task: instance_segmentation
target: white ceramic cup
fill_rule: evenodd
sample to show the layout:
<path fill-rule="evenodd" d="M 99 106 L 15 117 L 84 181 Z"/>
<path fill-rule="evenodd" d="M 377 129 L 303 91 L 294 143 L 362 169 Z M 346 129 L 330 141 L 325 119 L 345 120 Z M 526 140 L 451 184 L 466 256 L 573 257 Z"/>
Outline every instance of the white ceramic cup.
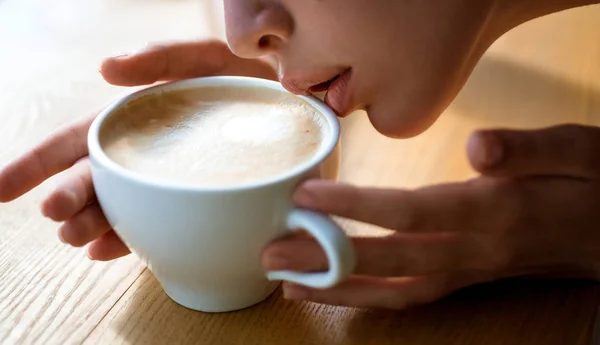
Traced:
<path fill-rule="evenodd" d="M 336 179 L 340 162 L 340 131 L 337 117 L 327 106 L 315 97 L 300 97 L 318 111 L 325 121 L 324 142 L 320 150 L 310 162 L 294 167 L 280 177 L 255 183 L 231 187 L 192 187 L 172 182 L 157 181 L 150 177 L 127 170 L 113 161 L 104 153 L 99 140 L 99 133 L 105 120 L 130 101 L 151 94 L 182 89 L 222 86 L 262 88 L 288 93 L 279 83 L 262 79 L 243 77 L 207 77 L 173 82 L 151 87 L 124 97 L 106 108 L 94 121 L 89 131 L 88 142 L 93 181 L 99 203 L 110 224 L 127 246 L 145 262 L 168 295 L 176 302 L 191 309 L 208 312 L 223 312 L 245 308 L 264 300 L 275 290 L 280 279 L 316 288 L 327 288 L 335 285 L 347 278 L 355 267 L 355 254 L 350 241 L 339 227 L 326 215 L 293 207 L 291 195 L 302 180 L 316 177 Z M 329 260 L 329 270 L 325 272 L 264 272 L 260 262 L 261 252 L 268 243 L 299 229 L 304 229 L 314 236 L 323 248 Z"/>

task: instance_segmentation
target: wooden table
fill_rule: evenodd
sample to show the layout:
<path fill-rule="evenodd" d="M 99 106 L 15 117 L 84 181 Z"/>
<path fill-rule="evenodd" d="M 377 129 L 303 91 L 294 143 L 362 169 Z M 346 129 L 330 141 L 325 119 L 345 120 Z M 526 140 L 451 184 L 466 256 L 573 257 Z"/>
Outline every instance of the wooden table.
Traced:
<path fill-rule="evenodd" d="M 358 310 L 284 301 L 277 294 L 261 305 L 236 313 L 209 315 L 187 310 L 168 299 L 150 272 L 132 256 L 108 263 L 90 263 L 83 250 L 70 248 L 58 242 L 55 231 L 57 225 L 39 215 L 38 203 L 56 184 L 55 178 L 13 203 L 0 205 L 0 344 L 71 344 L 75 343 L 174 344 L 187 343 L 210 344 L 506 344 L 590 344 L 600 293 L 598 285 L 586 281 L 503 282 L 466 290 L 438 303 L 406 312 Z M 537 127 L 569 121 L 600 125 L 600 7 L 563 13 L 524 25 L 498 41 L 486 55 L 458 99 L 426 134 L 412 140 L 396 141 L 380 137 L 369 125 L 364 115 L 359 113 L 343 121 L 344 145 L 342 179 L 361 185 L 412 187 L 473 177 L 463 152 L 467 135 L 476 128 L 501 125 L 525 128 Z M 102 56 L 137 49 L 148 41 L 223 36 L 220 0 L 151 0 L 0 0 L 0 162 L 1 166 L 43 138 L 55 128 L 89 112 L 128 90 L 106 85 L 96 71 Z M 373 233 L 382 231 L 351 222 L 343 222 L 350 233 Z"/>

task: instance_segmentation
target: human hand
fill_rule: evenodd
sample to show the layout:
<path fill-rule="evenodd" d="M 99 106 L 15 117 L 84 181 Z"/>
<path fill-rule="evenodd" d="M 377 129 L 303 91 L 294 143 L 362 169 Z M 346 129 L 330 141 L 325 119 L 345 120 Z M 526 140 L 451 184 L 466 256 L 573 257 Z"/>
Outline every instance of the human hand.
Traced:
<path fill-rule="evenodd" d="M 466 182 L 434 186 L 411 191 L 383 189 L 360 188 L 324 181 L 308 181 L 297 190 L 294 199 L 298 206 L 378 225 L 396 231 L 391 236 L 377 238 L 362 237 L 353 239 L 358 258 L 355 275 L 335 288 L 320 290 L 284 283 L 285 298 L 337 305 L 401 309 L 411 305 L 431 302 L 466 286 L 515 276 L 531 276 L 570 277 L 600 279 L 600 128 L 569 125 L 534 131 L 493 130 L 475 133 L 469 141 L 467 150 L 471 164 L 482 176 Z M 311 238 L 296 236 L 277 241 L 267 246 L 263 253 L 263 265 L 270 270 L 284 269 L 313 271 L 326 269 L 327 260 L 320 248 Z"/>
<path fill-rule="evenodd" d="M 88 245 L 88 256 L 95 260 L 111 260 L 128 254 L 129 250 L 110 227 L 97 202 L 91 178 L 87 144 L 87 133 L 96 113 L 61 129 L 7 166 L 0 170 L 0 202 L 8 202 L 26 193 L 47 179 L 66 170 L 65 179 L 42 203 L 41 208 L 43 214 L 55 221 L 63 223 L 58 230 L 59 238 L 64 242 L 76 247 Z M 137 53 L 105 59 L 101 67 L 101 73 L 105 80 L 113 85 L 132 86 L 151 84 L 158 81 L 162 81 L 214 75 L 240 75 L 276 79 L 277 75 L 273 68 L 261 60 L 242 59 L 232 54 L 225 43 L 216 41 L 178 43 L 151 46 Z"/>

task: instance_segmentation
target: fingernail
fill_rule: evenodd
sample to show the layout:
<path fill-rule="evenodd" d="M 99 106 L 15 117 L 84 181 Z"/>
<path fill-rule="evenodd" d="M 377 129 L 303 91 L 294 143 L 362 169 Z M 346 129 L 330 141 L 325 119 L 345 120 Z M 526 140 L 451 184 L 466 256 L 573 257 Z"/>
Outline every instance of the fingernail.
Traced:
<path fill-rule="evenodd" d="M 60 228 L 57 233 L 59 239 L 62 243 L 67 244 L 67 243 L 63 236 L 62 232 L 62 228 Z"/>
<path fill-rule="evenodd" d="M 502 161 L 504 154 L 502 143 L 499 137 L 493 133 L 485 132 L 476 133 L 469 142 L 469 147 L 468 149 L 473 158 L 485 168 L 491 168 L 497 165 Z"/>
<path fill-rule="evenodd" d="M 283 297 L 288 300 L 305 300 L 309 299 L 310 295 L 310 290 L 306 287 L 295 284 L 288 283 L 283 285 Z"/>
<path fill-rule="evenodd" d="M 114 55 L 109 58 L 114 59 L 118 59 L 116 60 L 129 57 L 132 54 L 122 53 L 120 54 Z"/>
<path fill-rule="evenodd" d="M 41 209 L 40 207 L 40 211 L 43 217 L 48 218 L 50 218 L 48 214 L 48 211 L 46 206 L 45 205 L 42 205 Z"/>
<path fill-rule="evenodd" d="M 311 207 L 315 205 L 317 201 L 317 197 L 315 193 L 311 189 L 310 185 L 303 185 L 297 189 L 294 194 L 293 197 L 294 202 L 299 206 L 306 207 Z"/>
<path fill-rule="evenodd" d="M 89 260 L 94 261 L 95 261 L 92 257 L 89 251 L 89 249 L 86 249 L 86 255 Z"/>
<path fill-rule="evenodd" d="M 133 56 L 143 52 L 147 51 L 153 47 L 152 43 L 147 42 L 143 45 L 137 48 L 131 50 L 125 53 L 122 53 L 115 56 L 117 58 L 121 58 Z"/>
<path fill-rule="evenodd" d="M 289 265 L 289 261 L 287 258 L 280 255 L 276 255 L 274 256 L 266 256 L 264 264 L 266 269 L 269 270 L 284 270 L 290 268 Z"/>
<path fill-rule="evenodd" d="M 497 135 L 492 134 L 488 134 L 486 140 L 486 145 L 485 164 L 489 167 L 495 166 L 500 163 L 503 158 L 503 149 L 502 144 Z"/>

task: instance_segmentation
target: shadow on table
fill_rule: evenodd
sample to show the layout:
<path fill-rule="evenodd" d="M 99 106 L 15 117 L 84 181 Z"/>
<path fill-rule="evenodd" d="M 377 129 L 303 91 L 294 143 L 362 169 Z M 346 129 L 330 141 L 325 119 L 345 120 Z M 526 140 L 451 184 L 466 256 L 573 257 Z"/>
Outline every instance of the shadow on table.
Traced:
<path fill-rule="evenodd" d="M 348 329 L 350 344 L 397 344 L 401 338 L 403 344 L 457 344 L 514 345 L 538 344 L 551 345 L 555 344 L 588 345 L 591 338 L 597 306 L 600 301 L 600 285 L 586 281 L 518 280 L 508 280 L 469 288 L 441 301 L 401 313 L 378 311 L 368 311 L 355 315 Z M 383 335 L 378 343 L 370 339 L 369 333 Z"/>
<path fill-rule="evenodd" d="M 454 102 L 451 107 L 458 115 L 479 118 L 487 124 L 506 125 L 518 124 L 524 127 L 532 128 L 555 124 L 566 120 L 582 122 L 591 120 L 588 116 L 595 112 L 600 112 L 600 90 L 594 89 L 591 85 L 579 84 L 534 68 L 503 59 L 487 55 L 481 60 L 463 89 Z M 580 119 L 572 115 L 580 114 Z M 600 124 L 597 116 L 595 122 Z"/>
<path fill-rule="evenodd" d="M 551 344 L 588 345 L 592 330 L 596 306 L 600 298 L 600 288 L 593 283 L 582 281 L 534 281 L 514 280 L 470 288 L 439 302 L 402 312 L 351 309 L 285 301 L 278 292 L 266 301 L 249 309 L 225 314 L 206 314 L 187 309 L 170 300 L 150 274 L 144 274 L 142 283 L 132 297 L 127 301 L 109 326 L 112 334 L 126 344 L 190 344 L 247 345 L 354 344 L 358 345 L 381 344 L 483 344 L 487 345 L 534 344 Z"/>

